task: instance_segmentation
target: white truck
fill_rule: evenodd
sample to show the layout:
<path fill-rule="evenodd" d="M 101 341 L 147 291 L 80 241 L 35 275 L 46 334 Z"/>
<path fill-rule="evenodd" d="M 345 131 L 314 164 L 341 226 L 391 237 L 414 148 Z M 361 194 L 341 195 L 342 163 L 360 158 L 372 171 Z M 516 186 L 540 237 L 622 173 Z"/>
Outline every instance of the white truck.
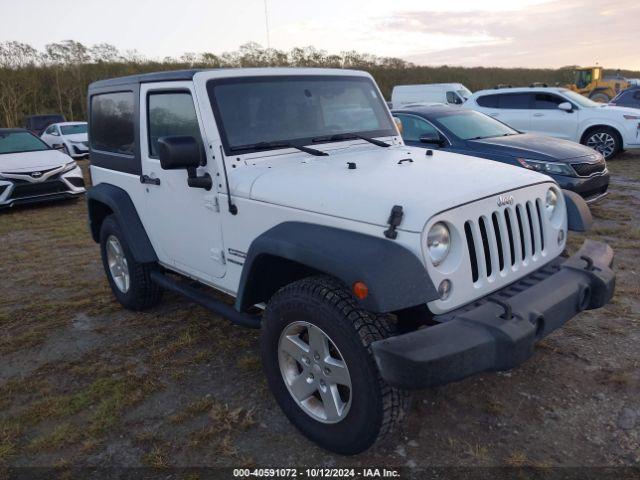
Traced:
<path fill-rule="evenodd" d="M 391 102 L 394 109 L 404 108 L 414 106 L 423 106 L 437 104 L 455 105 L 456 106 L 462 105 L 472 94 L 465 86 L 459 83 L 442 83 L 439 84 L 398 85 L 393 88 Z"/>
<path fill-rule="evenodd" d="M 511 166 L 441 151 L 405 147 L 376 83 L 368 73 L 345 70 L 303 69 L 222 69 L 156 73 L 99 81 L 88 87 L 92 188 L 88 194 L 89 225 L 94 240 L 99 243 L 105 271 L 115 298 L 126 308 L 138 310 L 155 306 L 164 290 L 176 291 L 236 324 L 261 329 L 261 355 L 268 384 L 283 412 L 306 436 L 328 450 L 345 454 L 361 453 L 390 431 L 405 414 L 409 390 L 445 384 L 480 372 L 510 369 L 532 355 L 534 343 L 583 310 L 601 307 L 609 301 L 614 291 L 613 252 L 607 245 L 589 241 L 571 258 L 563 257 L 568 230 L 586 230 L 590 221 L 589 209 L 579 196 L 562 190 L 547 176 Z M 212 294 L 215 290 L 236 299 L 233 305 Z"/>

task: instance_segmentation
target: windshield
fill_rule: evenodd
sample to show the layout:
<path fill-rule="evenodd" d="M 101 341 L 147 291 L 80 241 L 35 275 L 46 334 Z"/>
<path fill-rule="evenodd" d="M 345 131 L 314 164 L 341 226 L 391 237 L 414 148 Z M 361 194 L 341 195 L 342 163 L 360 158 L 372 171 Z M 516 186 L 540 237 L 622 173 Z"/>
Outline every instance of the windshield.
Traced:
<path fill-rule="evenodd" d="M 87 124 L 85 123 L 86 124 L 82 124 L 68 125 L 62 126 L 60 127 L 62 135 L 82 134 L 86 134 L 87 132 Z"/>
<path fill-rule="evenodd" d="M 462 89 L 456 91 L 465 101 L 472 95 L 472 92 L 465 87 L 462 87 Z"/>
<path fill-rule="evenodd" d="M 568 90 L 563 90 L 561 93 L 568 99 L 582 107 L 587 108 L 592 108 L 602 106 L 602 104 L 595 102 L 584 96 L 572 91 Z"/>
<path fill-rule="evenodd" d="M 434 117 L 435 121 L 459 138 L 463 140 L 478 139 L 519 134 L 519 132 L 496 120 L 484 114 L 474 111 L 468 111 L 459 113 L 443 115 L 438 117 Z"/>
<path fill-rule="evenodd" d="M 49 147 L 37 137 L 28 132 L 12 132 L 6 133 L 0 132 L 0 154 L 4 154 L 37 151 L 48 150 Z"/>
<path fill-rule="evenodd" d="M 227 152 L 249 152 L 259 150 L 254 146 L 274 142 L 274 148 L 284 148 L 285 144 L 303 145 L 312 143 L 314 138 L 325 137 L 342 134 L 356 134 L 369 137 L 397 135 L 397 131 L 386 106 L 374 83 L 367 77 L 324 76 L 299 76 L 253 77 L 213 80 L 208 83 L 207 88 Z"/>

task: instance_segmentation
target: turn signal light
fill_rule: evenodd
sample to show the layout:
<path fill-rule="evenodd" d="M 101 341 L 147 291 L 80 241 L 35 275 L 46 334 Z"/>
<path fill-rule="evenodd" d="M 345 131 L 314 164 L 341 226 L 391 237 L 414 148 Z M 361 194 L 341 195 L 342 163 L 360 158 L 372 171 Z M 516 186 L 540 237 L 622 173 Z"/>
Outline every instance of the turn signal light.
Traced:
<path fill-rule="evenodd" d="M 357 281 L 353 284 L 352 289 L 353 293 L 358 300 L 363 300 L 368 296 L 369 292 L 368 286 L 363 282 L 361 281 Z"/>

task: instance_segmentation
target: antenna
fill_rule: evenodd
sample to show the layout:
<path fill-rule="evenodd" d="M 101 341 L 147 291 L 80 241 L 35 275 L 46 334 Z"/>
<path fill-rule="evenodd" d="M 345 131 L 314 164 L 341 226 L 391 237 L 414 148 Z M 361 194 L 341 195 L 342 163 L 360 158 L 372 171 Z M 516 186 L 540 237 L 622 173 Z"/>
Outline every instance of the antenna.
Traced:
<path fill-rule="evenodd" d="M 270 49 L 270 39 L 269 24 L 268 17 L 267 0 L 264 0 L 264 4 L 265 22 L 266 28 L 267 44 L 267 48 Z"/>

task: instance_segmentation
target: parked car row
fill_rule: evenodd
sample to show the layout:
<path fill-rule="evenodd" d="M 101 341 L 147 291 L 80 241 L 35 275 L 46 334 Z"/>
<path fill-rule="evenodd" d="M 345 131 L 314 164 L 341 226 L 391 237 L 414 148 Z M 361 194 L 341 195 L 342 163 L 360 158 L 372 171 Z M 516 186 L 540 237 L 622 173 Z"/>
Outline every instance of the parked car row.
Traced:
<path fill-rule="evenodd" d="M 404 85 L 394 87 L 392 94 L 392 108 L 399 109 L 444 104 L 475 110 L 491 116 L 520 132 L 530 132 L 564 139 L 583 144 L 601 153 L 608 160 L 625 149 L 640 149 L 640 87 L 633 87 L 621 93 L 609 104 L 598 103 L 568 89 L 543 86 L 535 86 L 524 88 L 498 88 L 470 93 L 462 84 L 434 84 L 430 85 Z"/>
<path fill-rule="evenodd" d="M 432 106 L 393 110 L 393 115 L 401 121 L 403 140 L 409 145 L 432 149 L 438 149 L 501 162 L 541 172 L 550 176 L 563 188 L 577 192 L 589 202 L 595 201 L 606 195 L 609 182 L 609 175 L 603 155 L 585 146 L 566 140 L 520 132 L 486 115 L 475 111 L 444 106 Z"/>

